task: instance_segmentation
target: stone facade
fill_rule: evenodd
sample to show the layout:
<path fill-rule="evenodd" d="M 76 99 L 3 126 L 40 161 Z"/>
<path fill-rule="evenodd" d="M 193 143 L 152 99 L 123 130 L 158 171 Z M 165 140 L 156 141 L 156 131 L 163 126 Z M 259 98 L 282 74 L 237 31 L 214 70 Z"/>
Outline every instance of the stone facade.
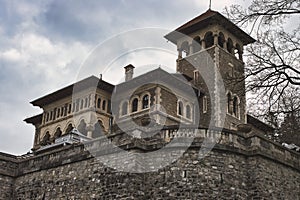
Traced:
<path fill-rule="evenodd" d="M 207 132 L 203 129 L 196 134 L 193 143 L 178 160 L 167 166 L 152 172 L 138 173 L 129 173 L 113 169 L 101 162 L 100 157 L 109 155 L 110 162 L 122 163 L 137 171 L 147 165 L 154 165 L 167 157 L 172 156 L 172 150 L 163 147 L 164 154 L 153 154 L 147 163 L 136 162 L 141 153 L 158 150 L 168 137 L 183 139 L 188 136 L 180 136 L 176 133 L 176 129 L 165 129 L 160 132 L 159 136 L 160 140 L 156 140 L 155 145 L 145 141 L 128 139 L 125 135 L 121 134 L 117 137 L 126 138 L 115 140 L 116 136 L 110 137 L 110 141 L 114 142 L 116 146 L 124 146 L 125 150 L 132 153 L 130 158 L 119 157 L 115 151 L 107 151 L 107 145 L 101 139 L 91 142 L 96 149 L 97 154 L 93 151 L 87 151 L 87 145 L 75 144 L 34 156 L 20 158 L 2 154 L 0 160 L 2 169 L 0 173 L 1 188 L 1 199 L 297 199 L 300 195 L 300 154 L 289 150 L 253 132 L 247 133 L 228 131 Z M 199 154 L 204 137 L 217 138 L 217 143 L 209 154 L 201 160 Z M 186 134 L 194 129 L 186 129 Z M 181 145 L 172 148 L 181 149 Z M 167 132 L 173 133 L 168 136 Z"/>

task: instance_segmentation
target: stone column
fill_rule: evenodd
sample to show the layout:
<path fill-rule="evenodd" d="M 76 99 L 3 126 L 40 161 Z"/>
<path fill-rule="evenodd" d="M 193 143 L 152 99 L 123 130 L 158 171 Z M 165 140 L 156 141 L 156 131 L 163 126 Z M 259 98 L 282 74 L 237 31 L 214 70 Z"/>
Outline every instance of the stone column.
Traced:
<path fill-rule="evenodd" d="M 95 100 L 96 96 L 95 94 L 91 94 L 90 103 L 90 104 L 92 108 L 96 108 L 96 103 L 95 105 L 96 99 Z"/>
<path fill-rule="evenodd" d="M 217 45 L 218 43 L 218 34 L 216 33 L 213 35 L 214 39 L 214 45 Z"/>
<path fill-rule="evenodd" d="M 205 39 L 201 40 L 201 43 L 202 49 L 205 49 L 205 40 L 203 40 Z"/>

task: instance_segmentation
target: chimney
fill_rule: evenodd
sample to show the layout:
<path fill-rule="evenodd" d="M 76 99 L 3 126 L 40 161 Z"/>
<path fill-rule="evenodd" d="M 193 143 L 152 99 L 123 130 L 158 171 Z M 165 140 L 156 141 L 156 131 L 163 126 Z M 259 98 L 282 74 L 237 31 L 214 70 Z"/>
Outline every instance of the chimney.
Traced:
<path fill-rule="evenodd" d="M 133 77 L 134 68 L 136 68 L 131 64 L 127 65 L 125 68 L 124 66 L 125 72 L 125 81 L 128 81 L 132 79 Z"/>

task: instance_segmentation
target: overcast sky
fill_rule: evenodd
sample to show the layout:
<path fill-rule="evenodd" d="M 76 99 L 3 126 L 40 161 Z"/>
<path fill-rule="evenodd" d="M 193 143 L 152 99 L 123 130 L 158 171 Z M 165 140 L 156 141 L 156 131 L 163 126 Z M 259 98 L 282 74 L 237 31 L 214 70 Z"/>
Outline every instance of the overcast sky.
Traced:
<path fill-rule="evenodd" d="M 155 27 L 167 30 L 172 30 L 207 10 L 210 0 L 123 0 L 67 1 L 28 1 L 0 0 L 0 92 L 1 96 L 0 103 L 0 151 L 19 155 L 28 152 L 31 148 L 33 143 L 34 127 L 23 122 L 24 119 L 42 112 L 39 108 L 35 108 L 28 102 L 75 82 L 81 65 L 95 47 L 113 36 L 127 31 L 149 27 Z M 222 12 L 224 7 L 234 3 L 245 4 L 245 0 L 212 0 L 212 9 Z M 130 57 L 138 61 L 138 65 L 142 65 L 141 61 L 145 61 L 145 65 L 150 64 L 146 57 L 152 57 L 143 53 L 134 55 L 139 57 Z M 175 60 L 167 56 L 163 56 L 162 63 L 175 70 Z M 110 74 L 104 75 L 104 80 L 111 80 Z M 119 65 L 128 63 L 115 62 Z M 122 66 L 118 66 L 123 71 Z"/>

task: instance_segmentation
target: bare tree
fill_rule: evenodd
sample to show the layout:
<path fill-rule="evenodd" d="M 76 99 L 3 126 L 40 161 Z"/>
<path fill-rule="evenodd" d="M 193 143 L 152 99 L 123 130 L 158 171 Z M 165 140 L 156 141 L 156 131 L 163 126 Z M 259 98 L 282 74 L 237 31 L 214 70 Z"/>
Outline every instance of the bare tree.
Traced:
<path fill-rule="evenodd" d="M 250 34 L 258 40 L 246 49 L 246 77 L 247 89 L 251 91 L 254 96 L 252 101 L 255 106 L 255 111 L 256 116 L 266 116 L 270 118 L 278 117 L 278 114 L 290 112 L 282 105 L 286 100 L 286 96 L 290 91 L 297 92 L 292 95 L 299 99 L 299 90 L 294 88 L 299 88 L 300 84 L 300 26 L 298 22 L 300 11 L 300 0 L 253 0 L 250 6 L 246 10 L 238 5 L 233 5 L 229 7 L 225 8 L 225 12 L 231 20 L 237 24 L 248 28 Z M 294 27 L 289 27 L 287 23 L 296 17 L 297 18 L 293 24 Z M 299 101 L 295 101 L 298 103 L 297 108 L 299 105 Z"/>

